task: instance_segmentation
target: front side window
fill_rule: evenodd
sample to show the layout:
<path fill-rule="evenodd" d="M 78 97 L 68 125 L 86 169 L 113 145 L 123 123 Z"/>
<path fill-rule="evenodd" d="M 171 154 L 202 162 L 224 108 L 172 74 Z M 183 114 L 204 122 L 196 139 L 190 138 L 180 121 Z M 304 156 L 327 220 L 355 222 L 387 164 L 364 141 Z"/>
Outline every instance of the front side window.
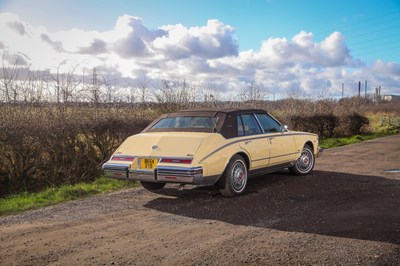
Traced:
<path fill-rule="evenodd" d="M 281 127 L 279 123 L 272 118 L 266 114 L 256 114 L 257 118 L 262 126 L 265 133 L 270 133 L 277 132 L 281 131 Z"/>
<path fill-rule="evenodd" d="M 217 122 L 217 118 L 215 117 L 197 116 L 181 116 L 177 117 L 169 117 L 162 119 L 151 128 L 152 129 L 191 129 L 189 128 L 196 129 L 203 129 L 209 131 L 213 130 L 215 127 Z"/>
<path fill-rule="evenodd" d="M 260 128 L 256 119 L 252 114 L 245 114 L 247 115 L 242 115 L 238 116 L 238 119 L 240 119 L 242 124 L 243 128 L 244 135 L 248 135 L 261 134 L 262 132 L 261 128 Z M 240 131 L 239 128 L 238 129 L 238 136 Z M 238 127 L 240 125 L 238 121 Z"/>

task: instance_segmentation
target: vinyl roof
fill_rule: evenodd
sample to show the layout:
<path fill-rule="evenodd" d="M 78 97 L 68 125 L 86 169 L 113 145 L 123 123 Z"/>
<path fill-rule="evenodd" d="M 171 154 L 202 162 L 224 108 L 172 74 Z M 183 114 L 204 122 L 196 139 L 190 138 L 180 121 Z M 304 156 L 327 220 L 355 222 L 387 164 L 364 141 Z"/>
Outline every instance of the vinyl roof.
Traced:
<path fill-rule="evenodd" d="M 261 112 L 259 111 L 265 112 L 265 110 L 261 109 L 248 108 L 232 107 L 220 107 L 216 108 L 202 108 L 192 109 L 182 110 L 174 113 L 186 113 L 184 112 L 197 113 L 195 112 L 204 113 L 208 112 L 211 113 L 211 112 L 218 113 L 228 113 L 240 111 L 257 112 Z"/>

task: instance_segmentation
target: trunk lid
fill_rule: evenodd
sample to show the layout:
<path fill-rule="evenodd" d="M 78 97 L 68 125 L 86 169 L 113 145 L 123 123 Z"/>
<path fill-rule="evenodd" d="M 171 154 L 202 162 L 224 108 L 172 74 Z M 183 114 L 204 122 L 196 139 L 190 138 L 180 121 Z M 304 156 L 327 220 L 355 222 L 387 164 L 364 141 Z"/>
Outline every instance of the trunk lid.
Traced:
<path fill-rule="evenodd" d="M 148 132 L 132 136 L 125 140 L 117 150 L 115 154 L 131 155 L 141 157 L 194 157 L 202 142 L 207 137 L 212 133 L 182 132 L 156 132 L 148 133 Z"/>

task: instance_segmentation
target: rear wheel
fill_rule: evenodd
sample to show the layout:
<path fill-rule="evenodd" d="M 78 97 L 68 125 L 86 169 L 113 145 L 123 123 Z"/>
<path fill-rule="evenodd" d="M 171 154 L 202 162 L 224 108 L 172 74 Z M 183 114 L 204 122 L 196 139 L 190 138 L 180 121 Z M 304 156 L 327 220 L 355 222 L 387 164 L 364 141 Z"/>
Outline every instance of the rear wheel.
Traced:
<path fill-rule="evenodd" d="M 220 191 L 222 195 L 227 197 L 231 197 L 239 195 L 243 193 L 246 187 L 247 183 L 247 169 L 246 164 L 242 156 L 238 155 L 234 155 L 231 159 L 224 173 L 219 181 L 219 185 Z"/>
<path fill-rule="evenodd" d="M 309 145 L 305 145 L 302 150 L 300 157 L 294 162 L 293 166 L 289 167 L 289 170 L 293 173 L 297 175 L 305 175 L 312 171 L 313 168 L 315 163 L 315 157 L 312 149 Z"/>
<path fill-rule="evenodd" d="M 167 184 L 165 183 L 158 183 L 148 182 L 140 181 L 141 185 L 146 189 L 151 191 L 154 190 L 159 190 L 163 188 Z"/>

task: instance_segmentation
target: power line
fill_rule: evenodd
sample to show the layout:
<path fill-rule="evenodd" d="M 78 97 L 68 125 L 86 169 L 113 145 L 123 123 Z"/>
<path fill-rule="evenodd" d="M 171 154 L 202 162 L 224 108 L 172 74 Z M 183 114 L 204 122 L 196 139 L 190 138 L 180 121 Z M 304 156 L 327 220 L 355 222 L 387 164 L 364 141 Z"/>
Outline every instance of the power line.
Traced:
<path fill-rule="evenodd" d="M 354 57 L 355 56 L 359 56 L 364 55 L 375 54 L 381 52 L 381 47 L 374 47 L 376 48 L 380 48 L 379 50 L 367 52 L 361 53 L 352 53 Z M 396 45 L 398 46 L 391 47 L 387 47 L 385 48 L 386 52 L 388 50 L 392 50 L 399 49 L 400 47 L 400 45 Z"/>
<path fill-rule="evenodd" d="M 371 36 L 371 34 L 380 32 L 379 33 L 394 29 L 399 28 L 400 28 L 400 25 L 394 25 L 396 26 L 387 27 L 382 29 L 378 29 L 373 31 L 369 31 L 368 33 L 359 34 L 354 36 L 351 37 L 353 38 L 357 38 L 367 36 Z M 390 36 L 393 37 L 393 35 Z"/>
<path fill-rule="evenodd" d="M 351 26 L 353 26 L 363 24 L 369 21 L 372 21 L 385 17 L 395 14 L 399 14 L 399 11 L 395 11 L 391 12 L 377 16 L 372 18 L 366 19 L 356 22 L 352 23 Z M 340 26 L 331 28 L 333 29 L 321 31 L 314 34 L 315 36 L 319 36 L 327 33 L 331 33 L 333 31 L 337 31 L 340 29 L 344 29 L 347 27 L 349 27 L 349 25 L 344 25 Z M 341 32 L 346 32 L 346 30 L 341 30 Z"/>
<path fill-rule="evenodd" d="M 383 47 L 386 45 L 397 44 L 395 43 L 400 43 L 400 40 L 396 40 L 398 41 L 395 41 L 383 43 L 376 45 L 365 47 L 360 48 L 356 49 L 353 49 L 356 51 L 370 49 L 370 48 Z"/>
<path fill-rule="evenodd" d="M 398 18 L 393 18 L 393 19 L 386 21 L 382 21 L 378 23 L 370 24 L 366 24 L 360 27 L 354 27 L 348 30 L 344 30 L 341 32 L 348 33 L 353 32 L 361 30 L 368 28 L 369 28 L 380 25 L 387 24 L 390 22 L 394 21 L 398 21 L 400 19 Z"/>
<path fill-rule="evenodd" d="M 352 55 L 357 57 L 363 55 L 376 54 L 381 52 L 400 48 L 400 41 L 398 32 L 400 28 L 398 21 L 400 21 L 400 12 L 397 10 L 391 12 L 366 19 L 361 20 L 357 22 L 336 27 L 334 29 L 341 32 L 346 37 L 346 45 Z M 333 32 L 331 31 L 325 30 L 314 35 L 317 36 L 327 32 Z M 355 42 L 350 41 L 355 39 Z"/>

